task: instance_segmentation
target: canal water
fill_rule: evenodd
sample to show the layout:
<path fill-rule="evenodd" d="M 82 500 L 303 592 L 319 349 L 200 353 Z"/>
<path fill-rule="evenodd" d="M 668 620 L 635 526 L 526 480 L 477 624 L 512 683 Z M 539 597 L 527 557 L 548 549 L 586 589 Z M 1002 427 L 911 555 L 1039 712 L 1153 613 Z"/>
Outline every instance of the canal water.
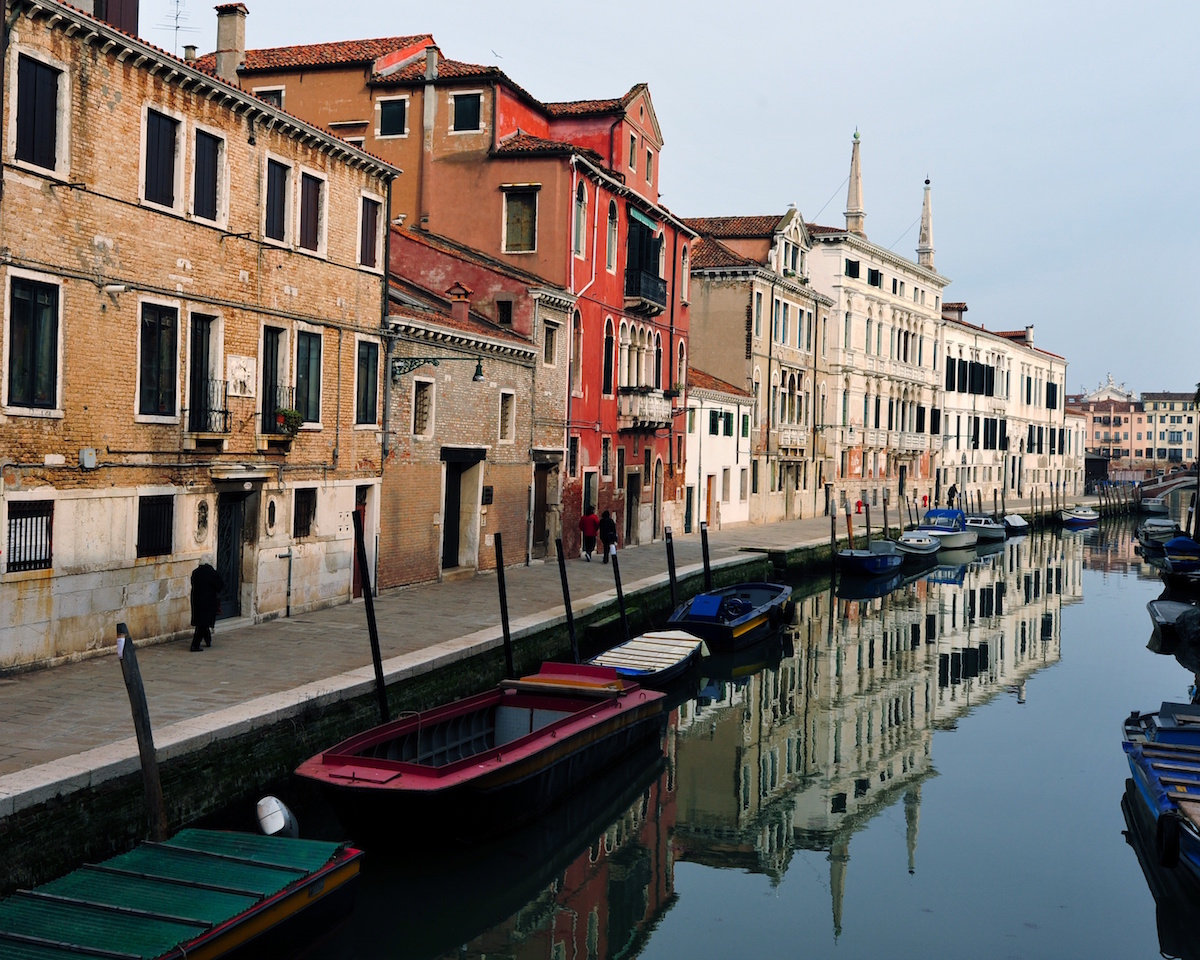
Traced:
<path fill-rule="evenodd" d="M 827 583 L 797 583 L 796 615 L 782 639 L 740 656 L 707 663 L 693 687 L 678 694 L 661 753 L 636 759 L 523 833 L 489 845 L 429 842 L 412 823 L 414 843 L 388 856 L 367 856 L 355 917 L 309 953 L 324 958 L 671 958 L 773 956 L 860 958 L 1144 958 L 1200 955 L 1200 913 L 1167 897 L 1158 905 L 1150 889 L 1173 880 L 1142 871 L 1122 810 L 1128 768 L 1121 749 L 1120 721 L 1132 710 L 1155 710 L 1163 699 L 1187 700 L 1195 677 L 1173 657 L 1153 653 L 1146 603 L 1165 591 L 1156 571 L 1138 554 L 1131 521 L 1078 533 L 1052 531 L 1008 541 L 987 554 L 968 553 L 896 582 L 834 589 Z"/>

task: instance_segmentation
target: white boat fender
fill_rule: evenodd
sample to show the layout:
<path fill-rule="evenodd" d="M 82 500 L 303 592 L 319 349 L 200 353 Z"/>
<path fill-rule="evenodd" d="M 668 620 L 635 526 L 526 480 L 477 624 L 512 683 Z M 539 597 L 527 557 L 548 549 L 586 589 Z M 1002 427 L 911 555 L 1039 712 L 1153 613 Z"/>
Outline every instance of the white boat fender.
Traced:
<path fill-rule="evenodd" d="M 259 828 L 264 835 L 271 836 L 279 836 L 296 840 L 299 836 L 298 822 L 288 807 L 276 797 L 268 795 L 259 800 L 257 804 L 257 817 Z"/>
<path fill-rule="evenodd" d="M 1155 844 L 1157 856 L 1161 866 L 1165 868 L 1173 868 L 1178 865 L 1180 854 L 1181 827 L 1183 820 L 1182 816 L 1174 811 L 1168 811 L 1161 814 L 1157 819 Z"/>

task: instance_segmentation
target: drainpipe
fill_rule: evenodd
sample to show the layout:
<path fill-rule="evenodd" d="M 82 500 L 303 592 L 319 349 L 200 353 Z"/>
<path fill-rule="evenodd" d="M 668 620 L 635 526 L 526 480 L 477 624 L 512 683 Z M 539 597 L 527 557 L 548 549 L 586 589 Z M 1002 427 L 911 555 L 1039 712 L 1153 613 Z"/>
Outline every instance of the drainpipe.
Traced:
<path fill-rule="evenodd" d="M 383 394 L 382 436 L 380 471 L 381 475 L 390 447 L 390 407 L 392 388 L 391 384 L 390 363 L 393 346 L 393 339 L 387 336 L 390 299 L 390 278 L 391 218 L 394 178 L 388 180 L 386 201 L 387 207 L 383 256 L 384 262 L 381 297 L 380 329 L 385 341 L 384 385 Z"/>
<path fill-rule="evenodd" d="M 775 330 L 775 318 L 774 295 L 778 281 L 772 278 L 768 301 L 769 312 L 768 319 L 768 363 L 766 389 L 766 395 L 768 399 L 768 434 L 766 447 L 768 467 L 771 460 L 770 435 L 774 428 L 775 406 L 774 399 L 771 394 L 771 380 L 773 373 L 773 349 Z M 769 481 L 770 476 L 769 469 L 764 479 Z M 770 492 L 775 493 L 774 486 Z"/>
<path fill-rule="evenodd" d="M 668 358 L 668 368 L 671 373 L 675 373 L 675 353 L 674 349 L 675 331 L 675 317 L 676 299 L 679 265 L 678 254 L 679 230 L 675 227 L 673 236 L 671 299 L 669 314 Z M 674 417 L 671 417 L 668 435 L 668 463 L 674 476 L 674 448 L 675 444 Z M 667 389 L 673 389 L 674 381 L 669 374 L 667 381 Z"/>
<path fill-rule="evenodd" d="M 290 545 L 288 551 L 284 553 L 277 554 L 277 558 L 282 559 L 286 558 L 288 562 L 288 569 L 285 608 L 285 617 L 290 618 L 291 601 L 292 593 L 293 561 L 293 552 Z"/>
<path fill-rule="evenodd" d="M 11 30 L 19 17 L 19 11 L 14 11 L 10 19 L 8 15 L 8 4 L 6 0 L 0 10 L 0 14 L 3 18 L 3 25 L 0 29 L 0 69 L 7 65 L 7 56 Z M 3 116 L 6 100 L 5 94 L 7 89 L 7 84 L 3 82 L 0 86 L 0 116 Z M 4 185 L 0 178 L 0 198 L 2 198 Z"/>

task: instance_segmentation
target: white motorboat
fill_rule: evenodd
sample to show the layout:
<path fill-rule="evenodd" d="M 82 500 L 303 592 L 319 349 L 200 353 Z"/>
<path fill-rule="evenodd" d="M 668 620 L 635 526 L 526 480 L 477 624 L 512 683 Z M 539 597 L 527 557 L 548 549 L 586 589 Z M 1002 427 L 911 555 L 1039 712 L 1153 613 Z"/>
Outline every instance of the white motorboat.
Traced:
<path fill-rule="evenodd" d="M 918 530 L 904 531 L 895 542 L 896 549 L 909 557 L 928 557 L 937 553 L 941 545 L 939 539 L 924 531 Z"/>
<path fill-rule="evenodd" d="M 974 547 L 978 541 L 978 534 L 975 530 L 967 528 L 965 515 L 962 510 L 937 508 L 927 511 L 918 529 L 938 539 L 941 550 L 954 550 Z"/>
<path fill-rule="evenodd" d="M 1180 534 L 1180 528 L 1177 522 L 1168 517 L 1157 517 L 1153 516 L 1144 519 L 1137 529 L 1137 536 L 1140 543 L 1161 548 L 1164 543 Z"/>
<path fill-rule="evenodd" d="M 1142 498 L 1138 506 L 1139 512 L 1157 516 L 1164 516 L 1169 514 L 1169 506 L 1165 498 L 1160 497 Z"/>
<path fill-rule="evenodd" d="M 1075 504 L 1074 506 L 1060 510 L 1060 519 L 1064 526 L 1076 528 L 1095 525 L 1099 519 L 1099 513 L 1090 507 L 1080 504 Z"/>
<path fill-rule="evenodd" d="M 993 542 L 1005 540 L 1006 535 L 1006 528 L 1004 523 L 986 515 L 975 515 L 966 517 L 966 527 L 976 531 L 979 542 Z"/>

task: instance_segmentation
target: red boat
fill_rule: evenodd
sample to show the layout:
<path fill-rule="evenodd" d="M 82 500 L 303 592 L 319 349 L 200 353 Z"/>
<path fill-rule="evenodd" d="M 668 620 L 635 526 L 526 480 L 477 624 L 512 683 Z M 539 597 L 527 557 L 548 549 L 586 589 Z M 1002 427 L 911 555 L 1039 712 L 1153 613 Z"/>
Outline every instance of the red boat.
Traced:
<path fill-rule="evenodd" d="M 492 833 L 530 821 L 562 797 L 644 743 L 662 734 L 665 694 L 641 688 L 608 666 L 544 663 L 537 674 L 503 682 L 491 691 L 392 721 L 351 738 L 304 762 L 295 773 L 326 787 L 346 827 L 359 836 L 367 833 L 379 840 L 406 840 L 433 821 L 449 822 L 466 833 Z"/>

